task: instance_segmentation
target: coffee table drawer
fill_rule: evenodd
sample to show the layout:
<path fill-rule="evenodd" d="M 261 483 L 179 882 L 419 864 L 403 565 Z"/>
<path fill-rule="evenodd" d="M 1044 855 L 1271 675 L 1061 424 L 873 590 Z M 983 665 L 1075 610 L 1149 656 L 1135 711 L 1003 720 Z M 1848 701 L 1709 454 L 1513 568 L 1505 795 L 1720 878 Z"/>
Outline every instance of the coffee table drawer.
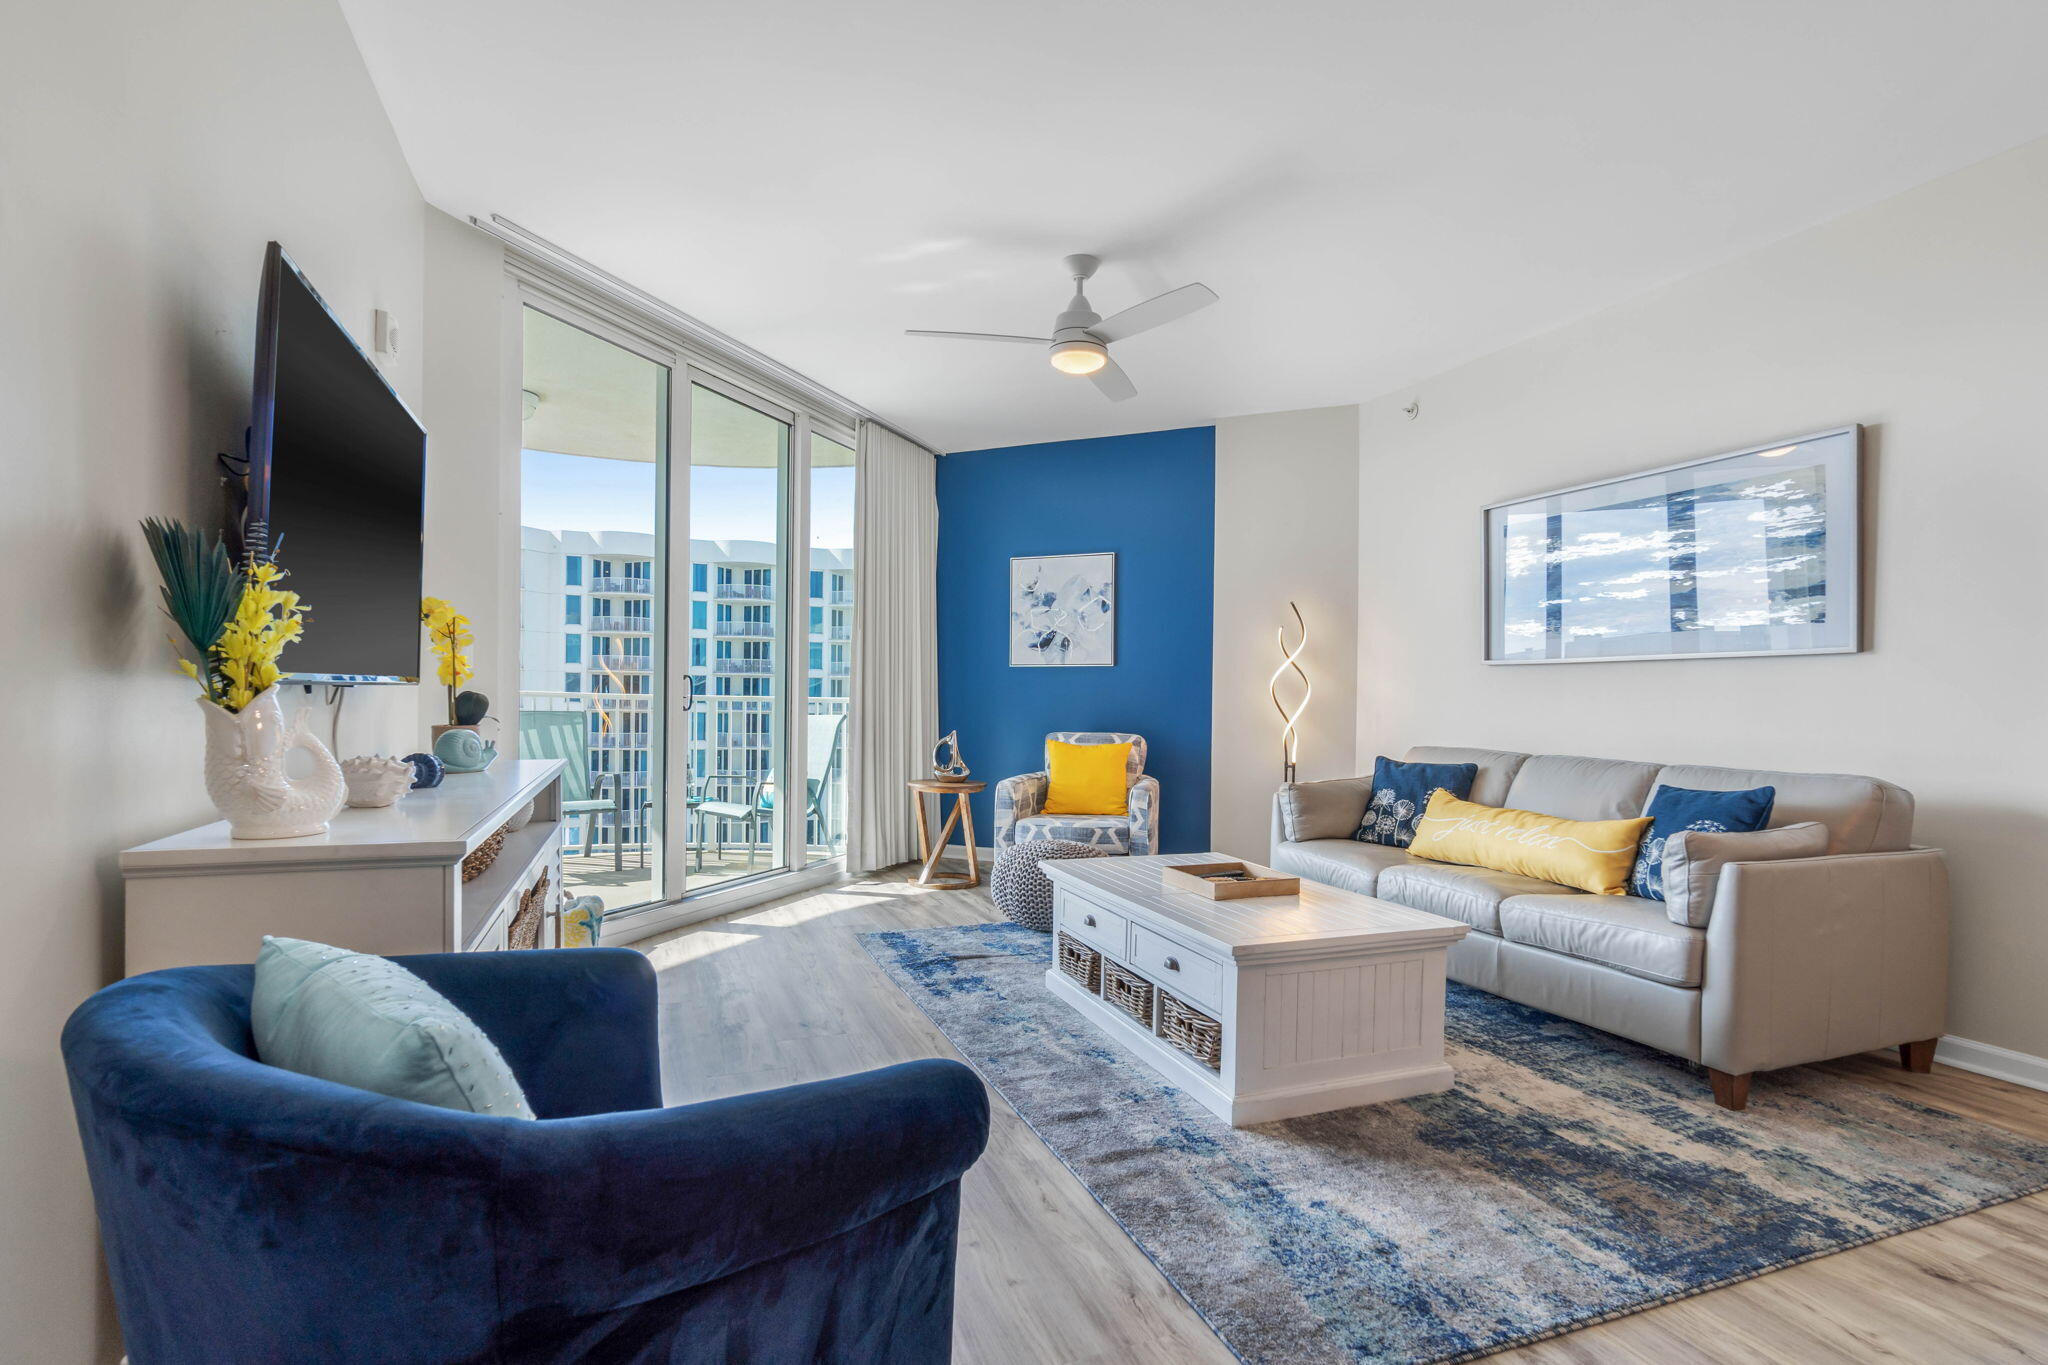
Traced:
<path fill-rule="evenodd" d="M 1222 967 L 1216 962 L 1139 924 L 1131 926 L 1130 958 L 1138 970 L 1190 1001 L 1220 1010 L 1223 1004 Z"/>
<path fill-rule="evenodd" d="M 1122 958 L 1127 954 L 1129 923 L 1125 917 L 1086 900 L 1062 888 L 1056 894 L 1056 905 L 1060 927 L 1106 952 Z"/>

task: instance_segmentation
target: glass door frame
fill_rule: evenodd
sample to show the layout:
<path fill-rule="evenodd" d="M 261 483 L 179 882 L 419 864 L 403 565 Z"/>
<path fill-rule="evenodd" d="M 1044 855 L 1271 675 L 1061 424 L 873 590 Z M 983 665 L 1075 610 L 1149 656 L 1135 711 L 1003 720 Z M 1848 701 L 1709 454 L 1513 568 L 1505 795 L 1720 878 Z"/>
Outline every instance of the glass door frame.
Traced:
<path fill-rule="evenodd" d="M 811 440 L 813 431 L 857 451 L 857 425 L 821 411 L 643 317 L 565 280 L 535 260 L 507 251 L 501 325 L 501 442 L 510 476 L 498 503 L 511 528 L 501 566 L 512 575 L 500 621 L 515 694 L 518 675 L 519 452 L 522 447 L 523 312 L 528 306 L 669 369 L 666 459 L 657 462 L 656 538 L 666 567 L 651 649 L 663 679 L 662 704 L 650 714 L 650 751 L 661 753 L 661 820 L 657 823 L 660 900 L 606 917 L 606 942 L 624 943 L 828 883 L 843 874 L 843 853 L 808 861 L 806 802 L 779 801 L 799 814 L 778 820 L 778 870 L 689 889 L 685 870 L 691 849 L 688 809 L 690 722 L 683 720 L 695 707 L 686 628 L 679 649 L 672 623 L 690 619 L 689 479 L 674 477 L 678 460 L 690 459 L 690 386 L 698 383 L 791 425 L 789 466 L 781 516 L 784 627 L 776 681 L 783 698 L 777 783 L 784 793 L 804 791 L 808 779 L 807 672 Z M 802 648 L 789 633 L 799 621 L 806 630 Z M 682 527 L 680 553 L 669 529 Z M 857 592 L 850 609 L 856 622 L 861 606 Z"/>
<path fill-rule="evenodd" d="M 523 519 L 519 472 L 523 443 L 524 315 L 529 308 L 667 371 L 663 409 L 658 418 L 653 539 L 664 570 L 665 584 L 652 613 L 650 652 L 659 689 L 649 687 L 648 753 L 661 759 L 650 767 L 648 788 L 655 793 L 660 818 L 649 827 L 654 894 L 648 901 L 607 914 L 623 923 L 662 912 L 681 896 L 680 877 L 690 851 L 687 840 L 677 841 L 673 810 L 679 803 L 672 798 L 676 772 L 685 775 L 681 790 L 687 793 L 687 770 L 670 766 L 670 732 L 680 729 L 687 737 L 688 723 L 678 727 L 671 723 L 676 708 L 674 655 L 671 646 L 675 573 L 669 528 L 675 513 L 673 467 L 677 454 L 677 388 L 686 382 L 687 363 L 675 350 L 593 314 L 589 309 L 516 277 L 507 293 L 506 326 L 509 337 L 512 406 L 517 409 L 513 430 L 521 432 L 508 456 L 513 490 L 503 504 L 512 510 L 512 543 L 517 546 Z M 515 565 L 506 630 L 514 642 L 514 681 L 518 681 L 518 638 L 524 608 Z M 687 480 L 682 480 L 682 512 L 687 526 Z M 682 579 L 687 602 L 688 569 L 685 563 Z"/>

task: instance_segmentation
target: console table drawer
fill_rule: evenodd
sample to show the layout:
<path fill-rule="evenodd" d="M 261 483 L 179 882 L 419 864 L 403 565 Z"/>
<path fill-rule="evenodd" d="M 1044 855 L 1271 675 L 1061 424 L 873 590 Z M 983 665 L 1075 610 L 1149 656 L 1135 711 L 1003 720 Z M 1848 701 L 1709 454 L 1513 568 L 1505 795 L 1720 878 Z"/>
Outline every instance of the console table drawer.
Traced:
<path fill-rule="evenodd" d="M 1056 905 L 1060 927 L 1074 935 L 1115 956 L 1122 957 L 1127 954 L 1129 924 L 1125 917 L 1082 898 L 1062 888 L 1057 892 Z"/>
<path fill-rule="evenodd" d="M 1132 925 L 1130 955 L 1138 970 L 1190 1001 L 1221 1010 L 1223 1001 L 1222 970 L 1218 963 L 1140 925 Z"/>

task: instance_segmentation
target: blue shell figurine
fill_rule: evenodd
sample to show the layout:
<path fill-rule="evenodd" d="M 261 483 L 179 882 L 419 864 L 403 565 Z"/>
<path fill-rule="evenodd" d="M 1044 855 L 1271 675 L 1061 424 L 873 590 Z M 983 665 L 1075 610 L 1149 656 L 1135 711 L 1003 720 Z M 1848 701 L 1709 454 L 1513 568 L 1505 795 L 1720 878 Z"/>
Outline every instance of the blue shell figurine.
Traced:
<path fill-rule="evenodd" d="M 443 779 L 444 771 L 442 761 L 431 753 L 416 752 L 405 756 L 404 761 L 411 763 L 415 771 L 415 778 L 410 787 L 415 790 L 439 786 Z"/>
<path fill-rule="evenodd" d="M 444 731 L 434 743 L 434 753 L 448 773 L 468 773 L 484 771 L 497 756 L 495 741 L 484 741 L 476 731 L 457 728 Z"/>

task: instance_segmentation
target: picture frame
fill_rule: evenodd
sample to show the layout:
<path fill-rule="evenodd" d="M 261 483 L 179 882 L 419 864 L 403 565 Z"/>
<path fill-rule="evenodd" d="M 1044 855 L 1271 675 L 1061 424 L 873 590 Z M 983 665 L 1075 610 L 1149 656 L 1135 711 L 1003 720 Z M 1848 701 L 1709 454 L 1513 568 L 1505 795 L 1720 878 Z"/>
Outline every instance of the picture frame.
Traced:
<path fill-rule="evenodd" d="M 1116 658 L 1117 558 L 1115 551 L 1011 557 L 1008 617 L 1010 667 L 1114 667 Z"/>
<path fill-rule="evenodd" d="M 1483 660 L 1489 664 L 1577 663 L 1859 652 L 1864 647 L 1861 588 L 1861 427 L 1853 424 L 1490 505 L 1483 510 Z"/>

